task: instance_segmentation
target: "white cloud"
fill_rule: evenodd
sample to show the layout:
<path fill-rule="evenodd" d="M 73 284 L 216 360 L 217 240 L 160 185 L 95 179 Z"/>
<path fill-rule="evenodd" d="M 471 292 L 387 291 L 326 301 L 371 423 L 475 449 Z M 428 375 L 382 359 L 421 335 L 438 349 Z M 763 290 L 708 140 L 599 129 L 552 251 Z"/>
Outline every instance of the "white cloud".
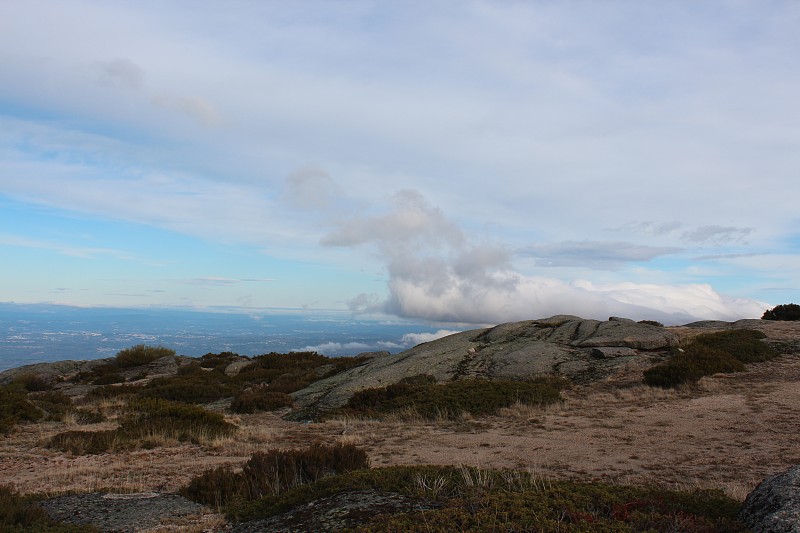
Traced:
<path fill-rule="evenodd" d="M 402 338 L 403 343 L 408 346 L 415 346 L 422 343 L 429 342 L 460 332 L 459 330 L 448 330 L 442 329 L 432 333 L 408 333 L 403 335 Z"/>
<path fill-rule="evenodd" d="M 356 342 L 345 343 L 333 342 L 326 342 L 318 345 L 311 346 L 307 346 L 303 348 L 292 350 L 293 351 L 313 351 L 325 355 L 334 355 L 353 354 L 370 350 L 370 345 Z"/>
<path fill-rule="evenodd" d="M 322 241 L 326 244 L 351 247 L 368 243 L 375 245 L 387 268 L 389 297 L 382 305 L 384 311 L 401 316 L 440 322 L 473 323 L 497 323 L 543 317 L 556 314 L 574 314 L 588 318 L 603 319 L 613 315 L 653 319 L 672 324 L 698 319 L 731 319 L 759 316 L 766 305 L 746 299 L 732 299 L 719 294 L 706 284 L 664 285 L 638 283 L 595 284 L 590 281 L 569 281 L 520 273 L 514 269 L 509 256 L 500 246 L 474 243 L 438 209 L 429 206 L 420 193 L 406 193 L 406 197 L 414 198 L 413 203 L 393 202 L 388 214 L 349 219 Z M 641 260 L 654 256 L 654 249 L 629 245 L 614 260 Z M 354 300 L 351 309 L 374 311 L 377 306 L 375 299 L 362 294 Z M 593 245 L 578 250 L 587 254 L 587 262 L 597 259 L 598 248 Z M 567 246 L 576 260 L 575 246 Z"/>

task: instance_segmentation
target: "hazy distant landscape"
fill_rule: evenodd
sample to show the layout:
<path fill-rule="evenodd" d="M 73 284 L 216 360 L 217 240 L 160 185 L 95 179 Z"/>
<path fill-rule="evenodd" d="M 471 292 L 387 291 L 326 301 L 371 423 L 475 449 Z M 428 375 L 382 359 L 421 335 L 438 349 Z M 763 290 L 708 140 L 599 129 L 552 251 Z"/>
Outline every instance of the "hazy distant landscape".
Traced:
<path fill-rule="evenodd" d="M 0 308 L 0 371 L 22 365 L 71 359 L 81 360 L 111 357 L 120 350 L 138 344 L 161 345 L 175 349 L 180 355 L 199 356 L 211 352 L 229 351 L 249 356 L 272 352 L 285 352 L 309 349 L 333 356 L 352 355 L 366 351 L 388 351 L 394 353 L 421 341 L 419 334 L 434 334 L 438 329 L 424 324 L 402 320 L 386 321 L 355 319 L 347 312 L 337 312 L 280 310 L 248 314 L 225 312 L 206 312 L 158 309 L 154 310 L 87 308 L 51 305 L 24 305 L 1 303 Z"/>

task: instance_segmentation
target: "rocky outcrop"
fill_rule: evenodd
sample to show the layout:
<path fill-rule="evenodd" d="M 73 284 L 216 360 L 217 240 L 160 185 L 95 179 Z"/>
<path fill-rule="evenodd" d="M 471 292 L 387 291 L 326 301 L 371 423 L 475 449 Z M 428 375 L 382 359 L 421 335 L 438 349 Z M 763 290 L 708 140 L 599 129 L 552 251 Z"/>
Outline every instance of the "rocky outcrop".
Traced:
<path fill-rule="evenodd" d="M 775 533 L 800 533 L 800 466 L 795 466 L 787 471 L 766 479 L 753 490 L 747 497 L 742 507 L 739 517 L 742 523 L 756 533 L 766 532 Z"/>
<path fill-rule="evenodd" d="M 492 328 L 463 332 L 420 345 L 396 355 L 381 354 L 366 364 L 315 383 L 293 395 L 297 405 L 305 410 L 323 410 L 343 405 L 352 394 L 365 388 L 385 386 L 407 377 L 422 374 L 433 375 L 439 382 L 468 378 L 503 379 L 526 379 L 544 376 L 563 376 L 574 382 L 587 382 L 607 377 L 626 365 L 642 362 L 641 354 L 668 350 L 677 344 L 678 337 L 667 329 L 626 319 L 613 317 L 607 321 L 587 320 L 573 315 L 560 315 L 544 319 L 502 324 Z"/>
<path fill-rule="evenodd" d="M 131 494 L 97 493 L 65 495 L 40 501 L 40 504 L 55 521 L 82 526 L 94 526 L 102 531 L 125 532 L 141 531 L 161 525 L 166 520 L 197 514 L 204 511 L 204 507 L 179 495 L 156 493 Z"/>

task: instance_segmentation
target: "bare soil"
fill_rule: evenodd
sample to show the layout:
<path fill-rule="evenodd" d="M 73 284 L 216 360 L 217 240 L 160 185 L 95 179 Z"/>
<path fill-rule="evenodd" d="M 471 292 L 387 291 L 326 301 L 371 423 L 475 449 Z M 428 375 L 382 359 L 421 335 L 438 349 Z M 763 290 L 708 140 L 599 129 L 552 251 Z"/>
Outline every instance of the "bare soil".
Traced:
<path fill-rule="evenodd" d="M 109 492 L 175 492 L 195 475 L 220 464 L 242 465 L 255 450 L 301 447 L 315 441 L 355 443 L 367 449 L 373 466 L 432 464 L 470 465 L 485 468 L 523 468 L 547 478 L 569 478 L 682 489 L 719 488 L 740 501 L 763 479 L 800 463 L 797 429 L 800 425 L 800 355 L 794 354 L 749 366 L 746 372 L 708 377 L 693 387 L 669 391 L 636 385 L 642 375 L 620 375 L 610 380 L 566 391 L 564 403 L 544 408 L 517 406 L 490 418 L 430 422 L 414 420 L 385 421 L 342 419 L 318 423 L 301 423 L 282 420 L 279 413 L 229 416 L 241 428 L 237 436 L 203 446 L 177 445 L 113 454 L 73 456 L 44 447 L 47 438 L 72 426 L 54 422 L 19 426 L 9 437 L 0 440 L 0 479 L 20 492 L 53 496 L 66 493 Z M 219 530 L 221 519 L 209 510 L 184 522 L 140 529 L 144 531 L 170 531 L 173 527 L 191 531 Z M 109 427 L 101 424 L 81 429 Z M 786 340 L 798 340 L 787 334 Z"/>

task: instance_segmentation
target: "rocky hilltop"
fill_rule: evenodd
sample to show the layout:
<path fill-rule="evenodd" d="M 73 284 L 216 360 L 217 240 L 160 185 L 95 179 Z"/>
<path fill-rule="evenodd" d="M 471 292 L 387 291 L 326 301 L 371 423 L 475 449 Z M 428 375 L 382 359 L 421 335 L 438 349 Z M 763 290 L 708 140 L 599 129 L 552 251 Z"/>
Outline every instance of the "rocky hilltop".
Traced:
<path fill-rule="evenodd" d="M 293 395 L 296 405 L 303 411 L 325 410 L 343 405 L 354 392 L 367 388 L 386 386 L 407 377 L 422 374 L 433 376 L 440 382 L 468 378 L 521 380 L 544 376 L 562 376 L 575 383 L 599 380 L 621 372 L 631 366 L 649 366 L 677 344 L 680 337 L 669 329 L 614 316 L 606 321 L 589 320 L 570 315 L 557 315 L 550 318 L 502 324 L 491 328 L 467 331 L 422 344 L 396 355 L 379 354 L 365 364 L 317 382 Z"/>

